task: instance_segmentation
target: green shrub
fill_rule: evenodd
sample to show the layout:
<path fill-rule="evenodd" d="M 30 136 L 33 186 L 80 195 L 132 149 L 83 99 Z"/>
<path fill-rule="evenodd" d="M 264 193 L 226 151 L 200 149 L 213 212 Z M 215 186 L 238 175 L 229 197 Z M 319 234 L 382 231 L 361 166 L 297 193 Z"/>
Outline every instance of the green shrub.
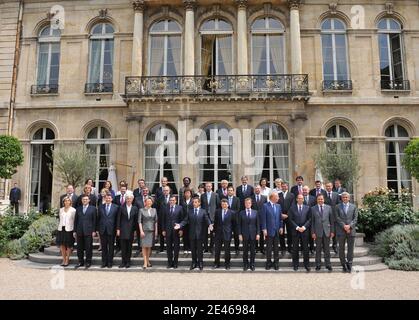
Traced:
<path fill-rule="evenodd" d="M 57 220 L 55 217 L 47 216 L 43 216 L 35 221 L 24 234 L 21 238 L 9 242 L 6 248 L 6 252 L 8 257 L 12 259 L 21 259 L 25 257 L 30 253 L 36 252 L 44 247 L 48 246 L 52 243 L 57 226 Z"/>
<path fill-rule="evenodd" d="M 26 214 L 20 215 L 14 215 L 9 209 L 4 215 L 0 217 L 0 256 L 3 253 L 6 246 L 11 240 L 18 239 L 26 232 L 31 224 L 41 216 L 41 214 L 35 211 L 31 211 Z"/>
<path fill-rule="evenodd" d="M 392 269 L 404 270 L 408 271 L 415 270 L 419 270 L 419 225 L 396 225 L 386 230 L 381 232 L 376 236 L 376 240 L 372 250 L 372 252 L 382 257 L 385 263 Z"/>
<path fill-rule="evenodd" d="M 358 231 L 366 234 L 367 240 L 373 240 L 376 234 L 392 226 L 399 224 L 415 224 L 419 223 L 419 213 L 413 209 L 412 202 L 412 194 L 405 190 L 403 190 L 399 198 L 393 191 L 386 188 L 376 188 L 376 189 L 366 194 L 363 198 L 363 208 L 359 209 L 358 226 Z"/>

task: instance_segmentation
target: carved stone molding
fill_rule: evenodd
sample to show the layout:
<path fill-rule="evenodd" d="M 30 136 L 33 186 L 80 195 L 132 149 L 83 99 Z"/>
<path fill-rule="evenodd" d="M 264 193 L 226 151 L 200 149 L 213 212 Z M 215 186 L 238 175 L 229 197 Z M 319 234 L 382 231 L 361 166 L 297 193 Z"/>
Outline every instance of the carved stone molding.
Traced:
<path fill-rule="evenodd" d="M 288 0 L 288 4 L 290 9 L 292 10 L 293 9 L 297 9 L 297 11 L 300 7 L 302 3 L 302 0 Z"/>
<path fill-rule="evenodd" d="M 329 10 L 331 14 L 335 15 L 337 12 L 337 3 L 330 3 L 329 6 Z"/>
<path fill-rule="evenodd" d="M 106 18 L 108 15 L 108 9 L 106 8 L 102 9 L 100 9 L 99 12 L 99 17 L 102 18 Z"/>
<path fill-rule="evenodd" d="M 133 8 L 135 12 L 143 12 L 145 8 L 145 4 L 144 0 L 135 0 L 137 1 L 133 1 Z"/>
<path fill-rule="evenodd" d="M 246 0 L 236 0 L 237 7 L 240 9 L 244 9 L 247 8 L 248 1 Z"/>
<path fill-rule="evenodd" d="M 179 119 L 180 121 L 191 120 L 192 122 L 196 122 L 197 118 L 197 116 L 193 115 L 181 115 L 180 117 L 179 115 Z"/>
<path fill-rule="evenodd" d="M 235 121 L 238 122 L 241 120 L 248 120 L 246 121 L 250 123 L 252 119 L 252 115 L 236 115 L 235 117 Z"/>
<path fill-rule="evenodd" d="M 394 12 L 394 6 L 392 2 L 389 2 L 385 4 L 386 11 L 388 15 L 392 15 Z"/>
<path fill-rule="evenodd" d="M 196 6 L 196 0 L 183 0 L 184 6 L 186 10 L 194 10 Z"/>
<path fill-rule="evenodd" d="M 142 122 L 144 117 L 139 115 L 130 115 L 126 117 L 126 120 L 127 122 L 136 121 L 140 123 Z"/>

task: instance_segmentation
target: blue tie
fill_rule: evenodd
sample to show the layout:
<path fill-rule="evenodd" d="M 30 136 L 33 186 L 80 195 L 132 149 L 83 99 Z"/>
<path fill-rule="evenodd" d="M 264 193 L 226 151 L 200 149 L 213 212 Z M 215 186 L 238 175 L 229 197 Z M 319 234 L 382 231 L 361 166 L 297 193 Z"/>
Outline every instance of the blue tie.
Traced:
<path fill-rule="evenodd" d="M 198 209 L 197 208 L 193 209 L 195 210 L 195 216 L 199 215 L 198 214 Z"/>
<path fill-rule="evenodd" d="M 110 205 L 108 203 L 107 205 L 107 209 L 106 210 L 107 216 L 109 216 L 110 209 Z"/>

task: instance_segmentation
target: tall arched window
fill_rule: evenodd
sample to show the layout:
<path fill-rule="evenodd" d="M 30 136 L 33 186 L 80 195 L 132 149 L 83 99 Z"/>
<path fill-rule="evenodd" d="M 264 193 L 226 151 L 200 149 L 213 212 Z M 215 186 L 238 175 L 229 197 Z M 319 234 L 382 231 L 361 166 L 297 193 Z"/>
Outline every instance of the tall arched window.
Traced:
<path fill-rule="evenodd" d="M 385 132 L 386 140 L 387 175 L 387 182 L 388 188 L 395 190 L 396 193 L 400 193 L 402 189 L 411 189 L 412 183 L 412 178 L 405 168 L 403 167 L 402 162 L 404 155 L 404 150 L 410 140 L 407 130 L 402 126 L 398 124 L 395 124 L 388 127 Z"/>
<path fill-rule="evenodd" d="M 221 19 L 216 19 L 208 20 L 203 23 L 200 29 L 201 39 L 201 74 L 206 76 L 225 75 L 231 75 L 233 72 L 233 53 L 232 38 L 233 30 L 231 24 Z"/>
<path fill-rule="evenodd" d="M 92 161 L 96 161 L 97 169 L 95 177 L 91 177 L 95 183 L 95 186 L 99 192 L 103 188 L 104 184 L 108 177 L 108 170 L 110 162 L 110 140 L 111 136 L 108 130 L 103 127 L 99 126 L 90 130 L 87 136 L 86 143 L 86 147 L 92 152 L 93 156 Z"/>
<path fill-rule="evenodd" d="M 173 194 L 178 194 L 177 184 L 179 183 L 178 168 L 178 136 L 176 130 L 172 127 L 166 124 L 159 124 L 149 130 L 146 136 L 145 142 L 144 165 L 145 178 L 147 186 L 151 186 L 150 190 L 154 195 L 160 184 L 161 177 L 167 177 Z"/>
<path fill-rule="evenodd" d="M 114 29 L 112 25 L 108 23 L 100 23 L 95 25 L 92 29 L 90 37 L 90 48 L 89 69 L 88 82 L 85 91 L 86 93 L 109 92 L 113 92 L 113 73 L 114 39 Z"/>
<path fill-rule="evenodd" d="M 288 182 L 290 177 L 289 170 L 289 142 L 287 133 L 283 127 L 274 123 L 266 123 L 261 125 L 256 129 L 255 142 L 255 181 L 259 181 L 263 177 L 268 179 L 271 187 L 274 186 L 274 180 L 280 178 Z"/>
<path fill-rule="evenodd" d="M 40 128 L 33 134 L 31 141 L 31 172 L 30 183 L 31 183 L 30 190 L 30 205 L 42 212 L 45 212 L 51 208 L 51 200 L 53 179 L 52 172 L 53 165 L 52 152 L 54 145 L 55 133 L 49 128 Z"/>
<path fill-rule="evenodd" d="M 326 135 L 326 143 L 327 149 L 329 153 L 338 154 L 351 154 L 352 150 L 352 138 L 350 133 L 348 129 L 341 125 L 335 125 L 327 130 Z"/>
<path fill-rule="evenodd" d="M 268 17 L 264 18 L 258 19 L 251 25 L 252 41 L 252 73 L 256 75 L 283 74 L 286 72 L 285 57 L 285 29 L 282 23 L 276 19 Z"/>
<path fill-rule="evenodd" d="M 350 80 L 348 63 L 346 29 L 345 25 L 341 20 L 334 18 L 330 18 L 323 21 L 321 28 L 322 49 L 323 61 L 323 90 L 349 90 L 352 88 Z"/>
<path fill-rule="evenodd" d="M 153 24 L 150 29 L 149 62 L 149 76 L 174 76 L 181 75 L 181 38 L 182 34 L 181 29 L 178 23 L 172 20 L 163 20 Z"/>
<path fill-rule="evenodd" d="M 394 19 L 390 18 L 384 18 L 378 24 L 378 32 L 379 46 L 380 60 L 381 82 L 381 88 L 385 90 L 410 90 L 409 83 L 405 78 L 404 55 L 402 33 L 402 27 L 400 23 Z"/>
<path fill-rule="evenodd" d="M 220 182 L 224 179 L 230 182 L 233 182 L 232 151 L 233 146 L 229 128 L 223 124 L 219 123 L 214 123 L 206 126 L 199 137 L 198 145 L 199 143 L 199 179 L 200 183 L 207 182 L 212 182 L 215 190 L 218 189 Z"/>
<path fill-rule="evenodd" d="M 41 30 L 38 40 L 38 54 L 37 77 L 37 85 L 32 87 L 32 94 L 45 94 L 58 93 L 59 74 L 60 64 L 60 38 L 61 34 L 59 29 L 55 29 L 48 26 Z"/>

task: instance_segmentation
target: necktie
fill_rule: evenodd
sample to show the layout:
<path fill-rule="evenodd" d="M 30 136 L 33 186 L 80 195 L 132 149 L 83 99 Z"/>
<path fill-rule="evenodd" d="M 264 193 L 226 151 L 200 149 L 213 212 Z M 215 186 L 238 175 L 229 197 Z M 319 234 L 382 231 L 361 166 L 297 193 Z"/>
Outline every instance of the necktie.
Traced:
<path fill-rule="evenodd" d="M 232 205 L 232 199 L 233 198 L 229 197 L 229 205 L 230 209 Z"/>
<path fill-rule="evenodd" d="M 308 196 L 306 196 L 305 199 L 306 204 L 308 205 L 309 201 L 308 203 Z"/>
<path fill-rule="evenodd" d="M 121 194 L 121 199 L 120 200 L 121 206 L 124 205 L 125 201 L 124 200 L 124 195 Z"/>
<path fill-rule="evenodd" d="M 322 218 L 323 216 L 323 206 L 320 206 L 320 214 Z"/>
<path fill-rule="evenodd" d="M 259 195 L 256 195 L 256 202 L 259 202 Z"/>
<path fill-rule="evenodd" d="M 195 216 L 199 215 L 198 214 L 198 209 L 196 207 L 194 210 L 195 212 Z"/>
<path fill-rule="evenodd" d="M 109 215 L 110 210 L 110 206 L 108 203 L 107 206 L 106 211 L 108 217 Z"/>
<path fill-rule="evenodd" d="M 317 189 L 317 191 L 316 195 L 319 195 L 320 193 L 320 189 Z"/>
<path fill-rule="evenodd" d="M 227 190 L 225 188 L 223 192 L 226 197 L 227 194 Z"/>
<path fill-rule="evenodd" d="M 300 185 L 298 188 L 299 194 L 302 194 L 302 188 Z"/>
<path fill-rule="evenodd" d="M 171 207 L 170 211 L 171 215 L 173 215 L 174 209 L 174 207 Z"/>
<path fill-rule="evenodd" d="M 223 210 L 222 220 L 224 223 L 224 220 L 226 212 L 227 211 Z"/>
<path fill-rule="evenodd" d="M 299 206 L 299 213 L 301 216 L 302 210 L 302 206 Z"/>
<path fill-rule="evenodd" d="M 246 185 L 244 185 L 243 189 L 243 193 L 246 193 Z"/>
<path fill-rule="evenodd" d="M 248 208 L 247 210 L 247 215 L 248 219 L 250 215 L 250 210 Z"/>

